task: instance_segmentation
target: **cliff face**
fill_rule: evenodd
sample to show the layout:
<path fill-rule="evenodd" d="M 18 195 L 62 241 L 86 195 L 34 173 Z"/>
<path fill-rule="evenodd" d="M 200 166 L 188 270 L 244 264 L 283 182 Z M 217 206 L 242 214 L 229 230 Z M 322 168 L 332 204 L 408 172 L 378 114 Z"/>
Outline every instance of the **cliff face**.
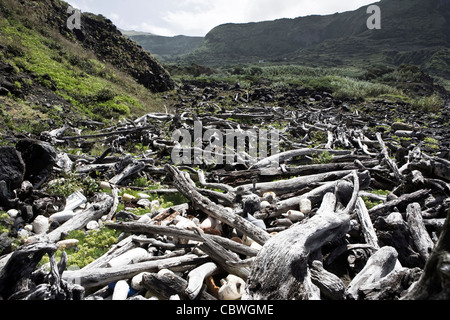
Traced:
<path fill-rule="evenodd" d="M 46 23 L 58 29 L 61 34 L 74 41 L 78 42 L 85 48 L 93 51 L 100 60 L 111 64 L 120 70 L 129 74 L 135 78 L 142 85 L 154 92 L 162 92 L 170 90 L 174 88 L 174 84 L 171 79 L 169 74 L 151 54 L 133 41 L 124 36 L 110 20 L 100 15 L 95 15 L 88 13 L 82 13 L 80 23 L 81 29 L 74 29 L 71 32 L 67 27 L 67 20 L 71 15 L 68 11 L 69 4 L 58 0 L 43 0 L 38 3 L 42 8 Z M 28 2 L 24 2 L 24 5 L 33 5 Z"/>
<path fill-rule="evenodd" d="M 153 56 L 133 41 L 123 36 L 111 21 L 100 15 L 82 13 L 79 17 L 79 28 L 69 28 L 73 11 L 68 10 L 70 4 L 57 0 L 0 0 L 0 128 L 2 132 L 7 129 L 24 132 L 37 132 L 68 123 L 76 123 L 80 119 L 85 120 L 108 121 L 122 117 L 140 116 L 150 112 L 162 112 L 164 108 L 158 99 L 157 93 L 171 90 L 176 87 L 169 74 Z"/>

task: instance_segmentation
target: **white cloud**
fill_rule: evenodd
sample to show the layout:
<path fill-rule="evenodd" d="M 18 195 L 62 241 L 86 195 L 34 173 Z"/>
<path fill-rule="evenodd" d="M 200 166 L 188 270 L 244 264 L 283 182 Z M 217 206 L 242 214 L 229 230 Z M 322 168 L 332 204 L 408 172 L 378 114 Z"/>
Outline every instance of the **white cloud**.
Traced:
<path fill-rule="evenodd" d="M 204 35 L 213 28 L 221 24 L 228 23 L 237 23 L 254 22 L 268 20 L 273 20 L 283 18 L 293 18 L 315 14 L 331 14 L 356 9 L 367 4 L 375 2 L 375 0 L 356 0 L 343 2 L 337 1 L 285 0 L 216 0 L 212 1 L 198 0 L 185 0 L 178 3 L 176 10 L 169 10 L 162 15 L 162 19 L 175 29 L 179 30 L 183 30 L 187 33 L 196 33 L 199 35 Z"/>
<path fill-rule="evenodd" d="M 119 27 L 125 29 L 135 28 L 139 31 L 149 32 L 169 36 L 181 34 L 202 36 L 218 25 L 226 23 L 242 23 L 285 18 L 292 18 L 316 14 L 329 14 L 357 9 L 362 6 L 376 2 L 376 0 L 349 0 L 345 1 L 329 0 L 163 0 L 67 0 L 74 6 L 85 12 L 91 12 L 104 15 L 109 18 Z"/>

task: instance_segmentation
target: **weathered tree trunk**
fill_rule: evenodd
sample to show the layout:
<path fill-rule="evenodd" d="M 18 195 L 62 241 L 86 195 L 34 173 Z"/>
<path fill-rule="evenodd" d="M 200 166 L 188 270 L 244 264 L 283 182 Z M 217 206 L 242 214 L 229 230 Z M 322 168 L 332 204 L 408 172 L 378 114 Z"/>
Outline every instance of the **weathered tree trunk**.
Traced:
<path fill-rule="evenodd" d="M 408 291 L 402 298 L 402 300 L 450 300 L 450 217 L 450 207 L 447 210 L 447 219 L 444 228 L 436 245 L 425 266 L 423 274 L 417 282 L 412 285 Z"/>
<path fill-rule="evenodd" d="M 406 212 L 406 218 L 412 238 L 417 249 L 424 262 L 428 261 L 430 255 L 434 247 L 434 244 L 426 229 L 423 221 L 421 208 L 418 203 L 413 203 L 408 206 Z"/>
<path fill-rule="evenodd" d="M 56 244 L 40 242 L 27 245 L 20 248 L 13 253 L 7 263 L 0 271 L 0 296 L 6 299 L 14 292 L 16 283 L 23 278 L 29 278 L 45 254 L 52 255 L 56 252 L 57 248 Z"/>
<path fill-rule="evenodd" d="M 287 230 L 275 236 L 264 245 L 254 262 L 248 281 L 244 298 L 250 300 L 278 300 L 307 299 L 311 298 L 309 290 L 311 281 L 308 263 L 309 256 L 317 251 L 327 242 L 344 235 L 350 229 L 350 217 L 346 215 L 339 215 L 335 213 L 336 197 L 329 192 L 325 198 L 319 211 L 314 217 Z"/>
<path fill-rule="evenodd" d="M 142 283 L 144 288 L 156 294 L 163 299 L 168 300 L 174 296 L 178 296 L 182 300 L 194 300 L 186 293 L 186 289 L 188 285 L 187 281 L 171 272 L 164 271 L 160 273 L 147 273 L 143 275 Z M 203 289 L 207 288 L 204 285 L 198 294 L 199 296 L 198 298 L 202 300 L 217 300 Z"/>
<path fill-rule="evenodd" d="M 71 282 L 75 281 L 82 286 L 86 288 L 100 287 L 119 280 L 129 279 L 143 272 L 157 272 L 162 269 L 168 269 L 176 271 L 184 271 L 189 270 L 196 266 L 204 263 L 209 260 L 206 256 L 200 257 L 193 254 L 186 254 L 185 256 L 156 260 L 129 265 L 111 268 L 100 268 L 84 270 L 70 271 L 65 271 L 62 276 L 64 280 Z"/>
<path fill-rule="evenodd" d="M 323 266 L 322 262 L 315 260 L 311 265 L 311 277 L 312 281 L 320 290 L 323 297 L 330 300 L 345 300 L 345 286 L 341 279 L 332 273 L 325 270 Z"/>

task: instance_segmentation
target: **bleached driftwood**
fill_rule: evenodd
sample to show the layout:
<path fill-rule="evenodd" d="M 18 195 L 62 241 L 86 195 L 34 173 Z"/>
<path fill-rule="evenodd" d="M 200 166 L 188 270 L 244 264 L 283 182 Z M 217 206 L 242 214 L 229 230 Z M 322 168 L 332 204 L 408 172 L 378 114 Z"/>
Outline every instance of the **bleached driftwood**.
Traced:
<path fill-rule="evenodd" d="M 161 298 L 166 300 L 170 300 L 174 296 L 178 296 L 179 299 L 184 300 L 190 300 L 190 296 L 186 294 L 185 290 L 188 285 L 187 281 L 174 273 L 166 270 L 164 270 L 158 273 L 147 273 L 143 275 L 142 280 L 142 284 L 144 288 L 156 294 Z M 203 287 L 198 294 L 198 298 L 202 300 L 216 300 L 213 296 L 206 292 L 205 287 Z"/>
<path fill-rule="evenodd" d="M 434 244 L 424 224 L 422 216 L 422 211 L 419 203 L 413 203 L 408 206 L 406 212 L 406 218 L 412 238 L 417 249 L 424 262 L 428 261 L 430 255 L 434 247 Z"/>
<path fill-rule="evenodd" d="M 316 260 L 312 262 L 310 267 L 311 275 L 312 282 L 319 288 L 323 297 L 330 300 L 344 300 L 345 286 L 341 279 L 334 274 L 325 270 L 321 261 Z"/>
<path fill-rule="evenodd" d="M 311 281 L 308 265 L 308 258 L 326 243 L 331 240 L 344 235 L 350 229 L 350 219 L 348 215 L 339 215 L 335 213 L 336 199 L 334 194 L 328 193 L 325 198 L 317 214 L 310 219 L 276 235 L 265 244 L 256 258 L 252 267 L 246 290 L 245 299 L 252 300 L 272 300 L 311 299 Z"/>
<path fill-rule="evenodd" d="M 365 286 L 373 283 L 378 281 L 392 272 L 395 268 L 397 261 L 398 253 L 394 248 L 390 247 L 383 247 L 370 257 L 366 265 L 356 276 L 350 283 L 346 289 L 346 295 L 348 299 L 359 300 L 359 290 Z"/>
<path fill-rule="evenodd" d="M 262 229 L 257 227 L 247 220 L 233 213 L 231 213 L 222 206 L 216 204 L 200 194 L 196 189 L 194 185 L 187 176 L 173 166 L 169 165 L 166 165 L 166 169 L 168 173 L 174 181 L 174 186 L 186 197 L 191 201 L 193 206 L 199 209 L 210 216 L 217 219 L 226 224 L 245 234 L 260 244 L 264 244 L 270 237 L 268 233 Z"/>
<path fill-rule="evenodd" d="M 185 256 L 157 260 L 139 263 L 123 266 L 111 268 L 100 268 L 84 270 L 66 271 L 62 274 L 63 279 L 69 282 L 75 281 L 82 286 L 86 288 L 91 288 L 100 287 L 119 280 L 129 279 L 143 272 L 157 272 L 162 269 L 170 269 L 176 271 L 184 271 L 192 269 L 192 267 L 205 263 L 209 259 L 205 256 L 199 256 L 192 254 L 186 254 Z"/>
<path fill-rule="evenodd" d="M 203 288 L 205 284 L 205 279 L 210 276 L 214 275 L 216 273 L 220 270 L 216 264 L 212 262 L 208 262 L 190 271 L 187 277 L 188 281 L 188 284 L 185 290 L 186 295 L 192 300 L 196 299 Z"/>
<path fill-rule="evenodd" d="M 424 268 L 424 271 L 419 280 L 412 285 L 401 299 L 404 300 L 450 300 L 450 271 L 450 208 L 447 207 L 447 218 L 442 232 L 437 243 Z"/>

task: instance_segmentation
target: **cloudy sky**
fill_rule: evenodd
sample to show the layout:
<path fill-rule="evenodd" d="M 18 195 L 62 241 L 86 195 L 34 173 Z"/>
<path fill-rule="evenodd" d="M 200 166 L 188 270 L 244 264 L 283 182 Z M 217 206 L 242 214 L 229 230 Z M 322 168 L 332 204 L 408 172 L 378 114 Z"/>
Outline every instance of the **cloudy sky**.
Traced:
<path fill-rule="evenodd" d="M 348 0 L 344 1 L 336 0 L 67 0 L 72 6 L 79 9 L 83 12 L 91 12 L 97 14 L 101 14 L 110 19 L 121 29 L 147 32 L 167 36 L 181 35 L 198 36 L 203 36 L 215 26 L 225 23 L 240 23 L 279 19 L 280 18 L 292 18 L 316 14 L 324 15 L 353 10 L 377 2 L 377 0 Z"/>

